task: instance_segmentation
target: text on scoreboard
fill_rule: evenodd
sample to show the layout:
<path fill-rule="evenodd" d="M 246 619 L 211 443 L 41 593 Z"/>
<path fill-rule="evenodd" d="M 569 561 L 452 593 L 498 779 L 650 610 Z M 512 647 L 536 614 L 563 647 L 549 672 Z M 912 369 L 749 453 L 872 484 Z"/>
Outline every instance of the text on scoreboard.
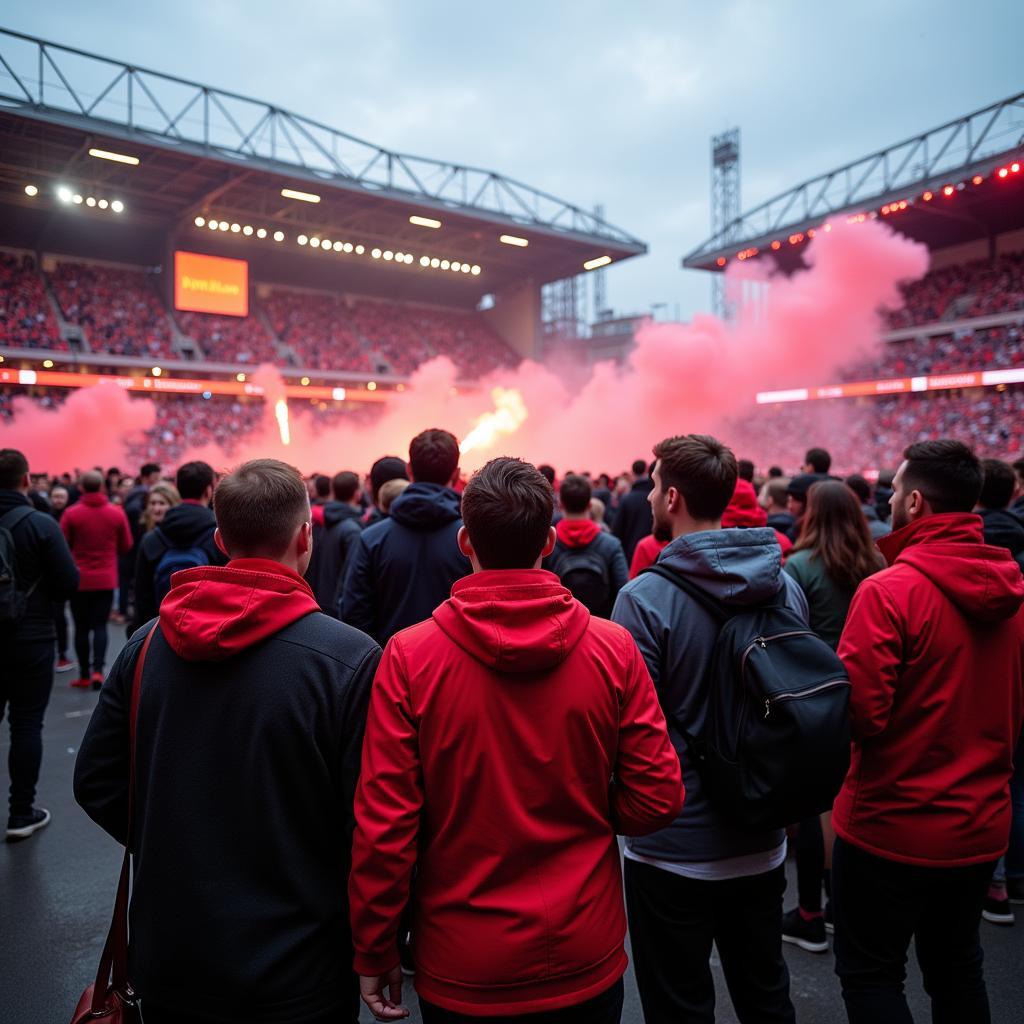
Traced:
<path fill-rule="evenodd" d="M 199 312 L 244 317 L 248 315 L 248 261 L 180 251 L 174 253 L 174 305 L 177 310 Z"/>

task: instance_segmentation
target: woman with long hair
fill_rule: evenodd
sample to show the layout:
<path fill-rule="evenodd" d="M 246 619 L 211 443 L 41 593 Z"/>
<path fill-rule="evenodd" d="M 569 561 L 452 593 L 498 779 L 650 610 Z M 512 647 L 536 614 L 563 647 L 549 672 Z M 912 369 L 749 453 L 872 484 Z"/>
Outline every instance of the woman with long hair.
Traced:
<path fill-rule="evenodd" d="M 808 601 L 810 627 L 832 647 L 837 648 L 853 596 L 862 580 L 885 567 L 885 560 L 875 545 L 856 494 L 840 480 L 824 480 L 811 486 L 797 541 L 783 569 L 799 583 Z M 831 834 L 831 813 L 801 821 L 796 843 L 799 905 L 783 916 L 783 940 L 820 954 L 828 951 L 827 933 L 831 928 L 829 904 L 822 911 L 822 886 L 828 894 L 830 882 L 824 835 Z"/>
<path fill-rule="evenodd" d="M 146 496 L 146 504 L 140 520 L 146 534 L 160 524 L 169 509 L 181 503 L 180 495 L 175 486 L 165 481 L 160 481 L 152 486 Z"/>

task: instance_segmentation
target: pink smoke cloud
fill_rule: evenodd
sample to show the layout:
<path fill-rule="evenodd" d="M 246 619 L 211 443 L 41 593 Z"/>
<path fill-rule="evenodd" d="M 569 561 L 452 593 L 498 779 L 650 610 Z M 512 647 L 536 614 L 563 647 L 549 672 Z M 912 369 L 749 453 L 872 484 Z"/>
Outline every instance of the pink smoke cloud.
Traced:
<path fill-rule="evenodd" d="M 493 387 L 519 390 L 528 415 L 517 431 L 464 454 L 463 467 L 471 471 L 496 455 L 509 454 L 566 469 L 617 470 L 650 453 L 652 445 L 669 434 L 715 430 L 730 418 L 752 408 L 756 391 L 828 382 L 840 365 L 877 349 L 881 342 L 880 306 L 899 306 L 898 282 L 919 278 L 928 268 L 927 248 L 893 232 L 887 225 L 870 221 L 856 225 L 836 224 L 830 233 L 819 232 L 806 251 L 807 268 L 788 278 L 743 266 L 739 276 L 762 278 L 763 295 L 742 305 L 731 324 L 710 315 L 697 315 L 689 325 L 647 323 L 638 333 L 636 346 L 623 367 L 600 363 L 585 382 L 533 361 L 491 375 L 472 390 L 456 388 L 456 367 L 443 357 L 420 366 L 404 392 L 392 394 L 380 417 L 369 423 L 344 421 L 324 429 L 292 404 L 290 445 L 283 445 L 270 400 L 260 429 L 229 454 L 215 447 L 188 453 L 223 469 L 253 457 L 280 457 L 307 472 L 350 468 L 363 473 L 382 454 L 406 455 L 410 438 L 426 427 L 444 427 L 462 438 L 494 407 Z M 63 418 L 36 450 L 35 464 L 67 466 L 71 444 L 81 465 L 123 457 L 122 437 L 141 428 L 133 410 L 143 402 L 108 402 L 108 388 L 103 397 L 86 404 L 88 392 L 79 393 L 71 420 Z M 261 368 L 258 380 L 276 396 L 281 382 L 273 368 Z M 22 426 L 20 409 L 14 430 L 27 439 L 38 431 Z"/>

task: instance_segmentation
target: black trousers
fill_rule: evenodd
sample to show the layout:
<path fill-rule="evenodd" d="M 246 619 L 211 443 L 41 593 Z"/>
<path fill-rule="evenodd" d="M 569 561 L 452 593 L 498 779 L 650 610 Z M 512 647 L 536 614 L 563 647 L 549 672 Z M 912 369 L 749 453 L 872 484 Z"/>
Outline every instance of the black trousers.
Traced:
<path fill-rule="evenodd" d="M 66 601 L 52 601 L 51 605 L 56 633 L 57 658 L 66 658 L 68 645 L 68 625 L 66 615 Z"/>
<path fill-rule="evenodd" d="M 931 998 L 933 1024 L 988 1024 L 990 1018 L 979 933 L 982 907 L 995 862 L 958 868 L 925 868 L 879 858 L 837 838 L 833 854 L 832 878 L 836 965 L 850 1024 L 913 1024 L 904 993 L 908 947 L 913 938 L 926 992 Z"/>
<path fill-rule="evenodd" d="M 70 602 L 75 629 L 74 642 L 81 677 L 86 678 L 91 670 L 103 672 L 108 638 L 107 625 L 112 605 L 113 590 L 80 591 L 71 597 Z"/>
<path fill-rule="evenodd" d="M 624 986 L 621 977 L 616 983 L 599 995 L 585 1002 L 558 1010 L 518 1015 L 482 1017 L 467 1015 L 444 1009 L 420 999 L 421 1014 L 424 1024 L 481 1024 L 499 1022 L 503 1024 L 619 1024 L 624 1000 Z"/>
<path fill-rule="evenodd" d="M 11 815 L 26 815 L 33 807 L 42 757 L 42 725 L 52 686 L 54 645 L 52 640 L 27 642 L 16 640 L 11 643 L 0 678 L 0 722 L 6 710 L 10 725 L 11 741 L 8 760 L 10 783 L 9 807 Z"/>
<path fill-rule="evenodd" d="M 781 949 L 782 899 L 786 883 L 783 865 L 764 874 L 720 881 L 701 881 L 682 877 L 652 866 L 626 859 L 624 864 L 626 900 L 636 977 L 646 1024 L 715 1024 L 715 988 L 709 960 L 715 943 L 737 1017 L 742 1024 L 793 1024 L 795 1017 L 789 994 L 789 974 Z"/>
<path fill-rule="evenodd" d="M 824 877 L 825 849 L 820 817 L 816 815 L 800 823 L 796 841 L 796 857 L 798 900 L 800 907 L 809 912 L 819 912 L 822 908 L 822 888 Z"/>

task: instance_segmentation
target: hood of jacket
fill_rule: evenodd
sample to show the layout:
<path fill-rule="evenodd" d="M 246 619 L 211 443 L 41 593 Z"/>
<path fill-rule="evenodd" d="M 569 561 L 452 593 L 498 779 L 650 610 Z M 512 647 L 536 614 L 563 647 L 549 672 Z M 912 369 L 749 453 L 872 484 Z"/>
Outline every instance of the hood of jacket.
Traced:
<path fill-rule="evenodd" d="M 486 570 L 463 578 L 453 585 L 451 597 L 433 611 L 433 619 L 442 631 L 463 650 L 492 670 L 510 675 L 550 671 L 566 659 L 586 632 L 591 615 L 561 584 L 557 576 L 545 570 L 526 570 Z"/>
<path fill-rule="evenodd" d="M 1007 548 L 1013 557 L 1024 551 L 1024 525 L 1009 510 L 1001 509 L 984 509 L 979 512 L 983 522 L 983 532 L 984 542 L 994 546 Z"/>
<path fill-rule="evenodd" d="M 758 503 L 756 493 L 752 484 L 748 481 L 741 479 L 737 479 L 734 493 L 722 516 L 722 526 L 726 528 L 741 527 L 764 527 L 767 523 L 767 513 Z"/>
<path fill-rule="evenodd" d="M 984 544 L 981 517 L 972 513 L 943 513 L 924 517 L 878 540 L 876 544 L 890 565 L 908 564 L 925 576 L 968 618 L 994 622 L 1013 617 L 1024 603 L 1024 580 L 1019 567 L 1005 548 Z"/>
<path fill-rule="evenodd" d="M 438 529 L 460 518 L 461 514 L 461 500 L 458 494 L 450 488 L 441 485 L 429 483 L 413 483 L 396 498 L 390 507 L 390 517 L 402 525 L 412 529 L 430 531 Z"/>
<path fill-rule="evenodd" d="M 306 615 L 321 610 L 305 580 L 280 563 L 260 558 L 235 559 L 223 567 L 200 567 L 175 573 L 171 579 L 171 588 L 160 607 L 159 618 L 162 632 L 174 651 L 186 661 L 222 661 L 265 639 Z"/>
<path fill-rule="evenodd" d="M 362 510 L 347 503 L 332 501 L 322 506 L 323 512 L 323 520 L 325 528 L 330 528 L 347 519 L 359 520 L 362 514 Z"/>
<path fill-rule="evenodd" d="M 101 492 L 83 493 L 80 499 L 80 504 L 86 507 L 100 508 L 110 503 L 107 495 Z"/>
<path fill-rule="evenodd" d="M 557 539 L 564 547 L 576 549 L 586 547 L 601 533 L 601 528 L 596 522 L 589 520 L 568 519 L 563 517 L 555 526 Z"/>
<path fill-rule="evenodd" d="M 727 604 L 743 606 L 757 605 L 772 600 L 783 584 L 781 573 L 781 550 L 775 531 L 768 527 L 753 528 L 733 528 L 700 532 L 676 538 L 659 555 L 658 562 L 684 575 L 714 598 Z"/>
<path fill-rule="evenodd" d="M 158 528 L 174 547 L 188 547 L 196 545 L 206 539 L 207 534 L 217 526 L 214 514 L 210 508 L 191 502 L 183 502 L 167 511 Z"/>

